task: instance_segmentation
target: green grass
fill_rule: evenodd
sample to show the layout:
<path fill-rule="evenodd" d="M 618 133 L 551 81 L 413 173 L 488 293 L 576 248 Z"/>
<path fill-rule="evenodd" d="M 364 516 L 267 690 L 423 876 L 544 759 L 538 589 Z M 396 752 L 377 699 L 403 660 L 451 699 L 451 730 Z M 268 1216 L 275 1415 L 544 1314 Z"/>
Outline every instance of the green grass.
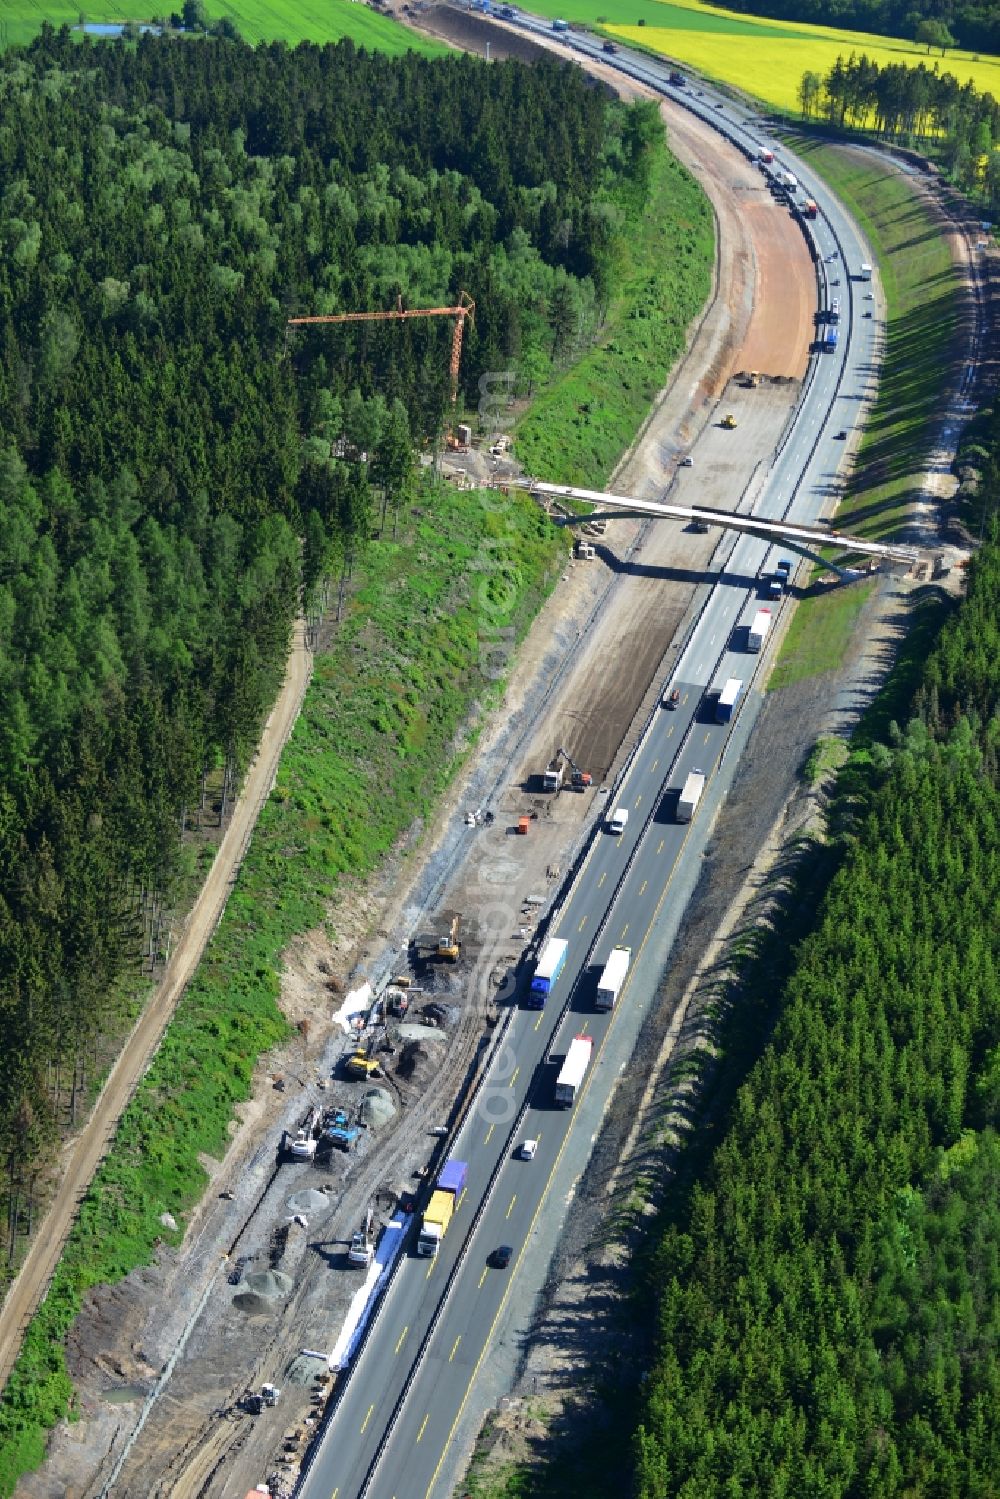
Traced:
<path fill-rule="evenodd" d="M 838 669 L 842 664 L 851 641 L 859 614 L 873 591 L 874 584 L 870 582 L 832 588 L 812 598 L 802 600 L 794 611 L 777 663 L 768 682 L 768 690 L 776 690 L 813 676 Z"/>
<path fill-rule="evenodd" d="M 803 778 L 810 786 L 814 786 L 824 780 L 843 765 L 848 757 L 849 751 L 846 741 L 839 738 L 821 738 L 816 743 L 803 769 Z"/>
<path fill-rule="evenodd" d="M 472 702 L 495 695 L 499 685 L 480 674 L 481 647 L 505 629 L 520 638 L 562 566 L 566 543 L 527 497 L 456 493 L 446 489 L 423 499 L 398 543 L 377 543 L 366 553 L 363 584 L 353 597 L 332 651 L 317 658 L 312 684 L 224 917 L 86 1199 L 48 1296 L 32 1324 L 0 1410 L 0 1494 L 11 1495 L 19 1475 L 42 1462 L 47 1428 L 71 1407 L 72 1391 L 62 1344 L 88 1287 L 117 1280 L 151 1259 L 158 1242 L 179 1240 L 158 1223 L 165 1210 L 181 1222 L 208 1182 L 198 1156 L 222 1157 L 235 1104 L 249 1097 L 258 1056 L 289 1034 L 278 1006 L 282 952 L 292 936 L 323 922 L 342 876 L 364 878 L 416 817 L 427 815 L 462 755 L 455 748 Z"/>
<path fill-rule="evenodd" d="M 828 182 L 866 234 L 879 270 L 886 304 L 886 347 L 877 403 L 868 418 L 854 471 L 836 516 L 838 526 L 878 541 L 905 535 L 936 434 L 942 388 L 963 354 L 957 331 L 961 277 L 952 260 L 948 241 L 912 180 L 885 168 L 877 159 L 796 139 L 795 147 Z M 860 595 L 857 585 L 800 601 L 769 686 L 779 687 L 840 665 L 847 651 L 858 610 L 846 602 Z"/>
<path fill-rule="evenodd" d="M 359 46 L 396 56 L 410 50 L 430 56 L 444 56 L 449 49 L 351 0 L 204 0 L 210 21 L 229 16 L 249 43 L 283 40 L 293 45 L 301 41 L 335 42 L 349 36 Z M 77 26 L 82 13 L 89 23 L 147 22 L 154 16 L 180 11 L 182 0 L 159 4 L 156 0 L 101 0 L 92 8 L 81 0 L 4 0 L 0 10 L 0 48 L 30 42 L 46 20 L 56 26 Z"/>
<path fill-rule="evenodd" d="M 535 401 L 517 429 L 517 454 L 526 471 L 559 482 L 597 488 L 604 484 L 644 419 L 685 344 L 687 327 L 700 311 L 709 292 L 715 228 L 708 205 L 697 182 L 660 146 L 652 165 L 649 203 L 635 231 L 627 235 L 619 292 L 611 304 L 599 343 Z"/>
<path fill-rule="evenodd" d="M 912 180 L 884 167 L 878 160 L 797 141 L 796 146 L 853 214 L 872 246 L 887 304 L 886 351 L 877 406 L 866 424 L 856 472 L 837 520 L 874 539 L 890 539 L 904 529 L 920 489 L 921 476 L 937 436 L 942 386 L 963 355 L 956 335 L 961 279 L 944 232 Z"/>

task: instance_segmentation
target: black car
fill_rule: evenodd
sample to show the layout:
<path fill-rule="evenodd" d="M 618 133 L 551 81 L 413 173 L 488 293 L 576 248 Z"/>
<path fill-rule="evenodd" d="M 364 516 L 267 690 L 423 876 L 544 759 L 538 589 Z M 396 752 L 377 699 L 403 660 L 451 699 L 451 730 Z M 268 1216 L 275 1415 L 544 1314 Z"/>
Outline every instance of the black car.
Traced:
<path fill-rule="evenodd" d="M 488 1258 L 488 1262 L 492 1268 L 503 1269 L 508 1267 L 513 1256 L 513 1248 L 509 1245 L 500 1245 L 492 1252 Z"/>
<path fill-rule="evenodd" d="M 615 44 L 609 41 L 604 41 L 602 50 L 605 53 L 614 55 L 617 52 L 617 48 Z"/>
<path fill-rule="evenodd" d="M 841 428 L 835 435 L 835 440 L 846 440 L 848 435 L 847 431 Z"/>

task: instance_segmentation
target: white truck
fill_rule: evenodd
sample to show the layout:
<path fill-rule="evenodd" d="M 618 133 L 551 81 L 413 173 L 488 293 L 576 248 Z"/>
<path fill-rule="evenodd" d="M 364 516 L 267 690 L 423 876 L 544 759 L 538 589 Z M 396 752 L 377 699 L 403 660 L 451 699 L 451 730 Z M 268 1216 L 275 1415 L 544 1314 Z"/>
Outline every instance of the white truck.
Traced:
<path fill-rule="evenodd" d="M 613 949 L 605 965 L 597 986 L 596 997 L 596 1010 L 604 1012 L 611 1011 L 616 1004 L 628 973 L 631 959 L 631 948 L 625 947 Z"/>
<path fill-rule="evenodd" d="M 756 611 L 748 629 L 747 644 L 748 651 L 755 654 L 760 652 L 762 648 L 772 621 L 772 612 L 768 609 L 761 609 Z"/>
<path fill-rule="evenodd" d="M 859 275 L 859 279 L 863 282 L 872 282 L 873 267 L 870 263 L 864 262 L 860 264 Z"/>
<path fill-rule="evenodd" d="M 779 182 L 781 186 L 789 192 L 795 192 L 798 187 L 798 182 L 796 176 L 786 170 L 779 172 Z"/>
<path fill-rule="evenodd" d="M 716 723 L 729 723 L 733 717 L 736 704 L 742 692 L 743 684 L 741 680 L 730 678 L 726 682 L 719 694 L 716 706 Z"/>
<path fill-rule="evenodd" d="M 677 807 L 677 822 L 682 823 L 690 822 L 699 803 L 707 780 L 706 773 L 696 768 L 687 776 L 679 796 Z"/>
<path fill-rule="evenodd" d="M 578 1034 L 573 1040 L 565 1057 L 555 1085 L 554 1101 L 560 1107 L 571 1107 L 574 1103 L 590 1062 L 594 1038 Z"/>

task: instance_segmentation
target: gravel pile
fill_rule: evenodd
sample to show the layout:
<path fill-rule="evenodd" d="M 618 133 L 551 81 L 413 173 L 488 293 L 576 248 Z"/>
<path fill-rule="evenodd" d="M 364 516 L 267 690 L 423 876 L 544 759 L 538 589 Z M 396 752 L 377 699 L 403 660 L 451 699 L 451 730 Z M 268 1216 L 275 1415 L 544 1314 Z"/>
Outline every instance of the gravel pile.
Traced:
<path fill-rule="evenodd" d="M 330 1200 L 326 1194 L 314 1188 L 308 1188 L 293 1195 L 286 1201 L 290 1213 L 307 1215 L 327 1210 L 330 1206 Z"/>
<path fill-rule="evenodd" d="M 360 1121 L 367 1127 L 376 1130 L 390 1123 L 396 1112 L 395 1104 L 390 1094 L 385 1089 L 372 1088 L 364 1095 L 359 1110 Z"/>
<path fill-rule="evenodd" d="M 250 1274 L 245 1280 L 250 1292 L 270 1300 L 277 1300 L 285 1297 L 292 1291 L 294 1283 L 291 1277 L 279 1271 L 269 1270 Z"/>
<path fill-rule="evenodd" d="M 416 1023 L 405 1023 L 398 1026 L 398 1033 L 401 1039 L 406 1042 L 417 1041 L 444 1041 L 446 1038 L 438 1028 Z"/>

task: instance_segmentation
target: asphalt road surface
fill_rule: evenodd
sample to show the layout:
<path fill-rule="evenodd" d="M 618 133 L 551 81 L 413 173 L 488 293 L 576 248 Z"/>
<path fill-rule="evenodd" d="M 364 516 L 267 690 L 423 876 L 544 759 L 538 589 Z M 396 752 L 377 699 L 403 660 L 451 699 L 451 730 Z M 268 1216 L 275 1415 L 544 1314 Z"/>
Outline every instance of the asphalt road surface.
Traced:
<path fill-rule="evenodd" d="M 596 1117 L 628 1052 L 628 1016 L 650 1000 L 653 988 L 641 961 L 677 914 L 691 881 L 688 854 L 727 786 L 732 759 L 723 755 L 735 726 L 716 722 L 717 691 L 729 677 L 742 681 L 741 710 L 754 712 L 761 692 L 753 677 L 759 658 L 747 649 L 747 626 L 758 608 L 770 608 L 775 622 L 784 603 L 762 597 L 761 572 L 793 552 L 741 535 L 732 544 L 721 537 L 699 622 L 667 688 L 680 690 L 680 705 L 656 712 L 607 811 L 626 805 L 630 815 L 623 835 L 596 832 L 580 876 L 548 931 L 568 941 L 569 958 L 544 1011 L 519 1010 L 451 1154 L 468 1162 L 468 1183 L 436 1260 L 417 1258 L 414 1243 L 400 1265 L 299 1491 L 303 1499 L 351 1499 L 367 1493 L 382 1499 L 443 1499 L 453 1484 L 461 1457 L 460 1424 L 481 1414 L 484 1369 L 498 1325 L 516 1309 L 535 1246 L 558 1227 L 568 1203 L 563 1156 L 581 1170 L 591 1143 L 573 1123 L 579 1116 Z M 840 299 L 838 350 L 814 358 L 799 408 L 775 458 L 754 513 L 812 522 L 828 509 L 844 444 L 876 377 L 880 324 L 874 286 L 854 278 L 870 255 L 827 192 L 785 150 L 771 146 L 822 210 L 813 227 L 821 258 L 817 267 L 820 306 Z M 666 68 L 620 51 L 612 62 L 708 119 L 741 146 L 755 150 L 767 140 L 754 118 L 708 90 L 669 87 Z M 557 1108 L 552 1094 L 559 1063 L 576 1033 L 593 1037 L 592 1063 L 573 1108 Z M 631 973 L 614 1011 L 600 1014 L 594 1006 L 596 980 L 611 948 L 631 948 Z M 707 790 L 690 826 L 676 822 L 677 794 L 690 769 L 708 774 Z M 559 40 L 609 63 L 599 44 L 561 34 Z M 501 1244 L 514 1249 L 508 1269 L 490 1268 L 489 1256 Z M 540 1141 L 534 1161 L 518 1160 L 518 1145 L 529 1136 Z M 528 27 L 551 37 L 550 26 L 521 18 Z M 695 490 L 698 467 L 683 476 L 685 488 Z M 730 407 L 739 422 L 739 398 Z"/>

